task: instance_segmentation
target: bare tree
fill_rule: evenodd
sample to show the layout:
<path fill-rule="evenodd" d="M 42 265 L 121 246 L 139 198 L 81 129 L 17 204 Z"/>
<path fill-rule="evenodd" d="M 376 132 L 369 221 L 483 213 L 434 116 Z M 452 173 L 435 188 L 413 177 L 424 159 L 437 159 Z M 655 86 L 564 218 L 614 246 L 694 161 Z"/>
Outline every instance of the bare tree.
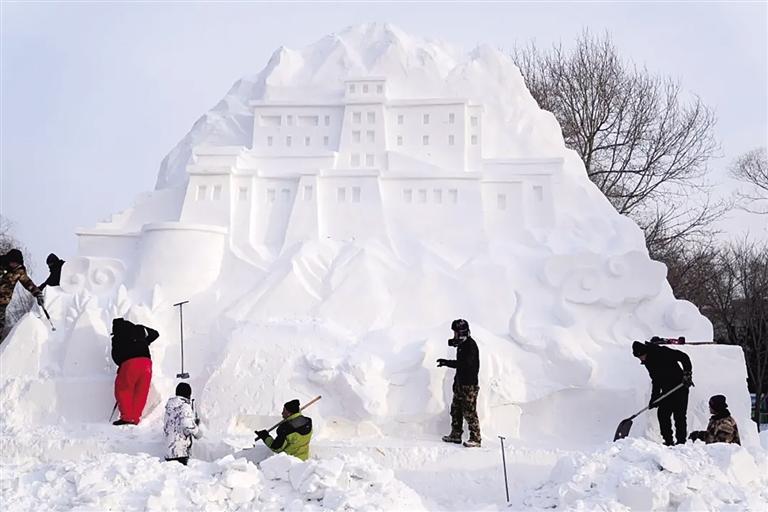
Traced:
<path fill-rule="evenodd" d="M 746 191 L 741 190 L 736 194 L 745 204 L 741 205 L 741 208 L 750 212 L 768 215 L 768 153 L 765 147 L 761 147 L 752 150 L 739 157 L 735 162 L 731 168 L 731 174 L 736 178 L 745 183 L 749 187 Z"/>
<path fill-rule="evenodd" d="M 34 297 L 24 290 L 24 293 L 18 293 L 18 286 L 12 300 L 6 310 L 6 319 L 4 332 L 0 332 L 0 339 L 4 338 L 9 331 L 25 314 L 31 310 L 35 302 Z M 0 215 L 0 254 L 6 254 L 10 249 L 16 248 L 22 251 L 26 262 L 30 260 L 29 255 L 25 248 L 16 240 L 12 233 L 12 224 L 8 219 Z"/>
<path fill-rule="evenodd" d="M 744 349 L 749 380 L 757 399 L 756 419 L 759 421 L 764 396 L 768 389 L 768 246 L 745 241 L 737 244 L 732 244 L 718 251 L 711 271 L 707 272 L 703 282 L 707 283 L 708 301 L 703 304 L 703 310 L 713 322 L 717 341 L 741 345 Z"/>
<path fill-rule="evenodd" d="M 601 189 L 619 213 L 629 215 L 644 229 L 651 253 L 676 239 L 690 239 L 707 231 L 711 222 L 723 213 L 725 204 L 712 204 L 704 179 L 707 173 L 707 163 L 719 149 L 712 132 L 716 121 L 712 111 L 697 97 L 684 94 L 676 81 L 652 75 L 621 59 L 608 34 L 598 38 L 585 31 L 570 51 L 559 44 L 545 52 L 532 45 L 514 50 L 513 55 L 532 94 L 542 108 L 552 112 L 561 125 L 566 145 L 577 152 L 583 161 L 589 178 Z M 692 197 L 703 198 L 698 204 Z"/>

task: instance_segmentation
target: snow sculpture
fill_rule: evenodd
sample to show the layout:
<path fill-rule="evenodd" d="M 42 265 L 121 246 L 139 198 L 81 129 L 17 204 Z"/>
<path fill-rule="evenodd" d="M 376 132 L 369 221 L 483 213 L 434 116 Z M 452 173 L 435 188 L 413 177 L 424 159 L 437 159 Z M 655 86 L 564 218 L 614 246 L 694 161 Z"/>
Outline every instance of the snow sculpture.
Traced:
<path fill-rule="evenodd" d="M 539 109 L 509 56 L 485 46 L 465 54 L 446 44 L 421 40 L 386 24 L 350 27 L 299 51 L 280 47 L 260 74 L 238 81 L 218 106 L 201 118 L 162 163 L 156 190 L 105 222 L 79 232 L 79 258 L 69 260 L 56 320 L 84 330 L 88 317 L 66 315 L 72 306 L 90 300 L 104 326 L 117 313 L 157 328 L 162 336 L 153 346 L 157 392 L 171 392 L 180 361 L 177 348 L 178 319 L 170 304 L 185 299 L 185 367 L 195 377 L 203 416 L 220 431 L 247 426 L 285 401 L 284 393 L 331 396 L 313 414 L 319 420 L 332 417 L 334 428 L 436 430 L 445 424 L 451 374 L 434 370 L 434 360 L 449 353 L 445 341 L 452 318 L 467 317 L 481 350 L 480 415 L 484 427 L 523 435 L 539 417 L 554 417 L 559 403 L 600 400 L 619 406 L 646 401 L 647 378 L 628 352 L 631 340 L 655 335 L 710 340 L 712 326 L 691 304 L 674 299 L 662 265 L 649 259 L 640 228 L 616 212 L 589 180 L 578 157 L 566 149 L 554 116 Z M 72 328 L 56 331 L 58 354 L 89 348 L 83 358 L 64 357 L 65 368 L 39 363 L 55 379 L 101 382 L 111 377 L 105 328 L 96 326 L 87 341 L 75 342 Z M 608 409 L 595 413 L 606 424 L 632 411 Z M 13 333 L 3 348 L 5 357 L 18 341 Z M 740 355 L 727 355 L 728 363 L 738 366 Z"/>

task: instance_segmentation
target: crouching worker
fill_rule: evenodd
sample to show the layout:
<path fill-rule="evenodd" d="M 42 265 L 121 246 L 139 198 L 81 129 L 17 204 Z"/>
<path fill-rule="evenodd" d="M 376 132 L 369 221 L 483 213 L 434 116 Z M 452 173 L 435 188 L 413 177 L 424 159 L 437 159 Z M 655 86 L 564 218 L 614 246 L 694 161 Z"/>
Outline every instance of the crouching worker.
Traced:
<path fill-rule="evenodd" d="M 715 443 L 731 443 L 740 444 L 740 439 L 737 424 L 731 415 L 726 402 L 726 397 L 722 395 L 713 395 L 709 401 L 709 407 L 711 415 L 706 431 L 695 431 L 690 434 L 689 439 L 693 441 L 700 440 L 708 444 Z"/>
<path fill-rule="evenodd" d="M 273 439 L 267 430 L 261 430 L 257 432 L 258 439 L 263 440 L 266 446 L 275 453 L 283 452 L 305 461 L 309 458 L 309 445 L 312 434 L 312 422 L 311 418 L 301 415 L 300 410 L 300 404 L 299 400 L 295 399 L 284 404 L 282 415 L 284 420 L 277 428 L 277 436 Z"/>
<path fill-rule="evenodd" d="M 114 388 L 114 392 L 120 413 L 120 418 L 112 425 L 138 425 L 146 402 L 150 387 L 152 374 L 152 363 L 149 345 L 160 336 L 156 330 L 138 324 L 134 324 L 122 318 L 115 318 L 112 324 L 112 359 L 118 367 Z"/>
<path fill-rule="evenodd" d="M 191 400 L 191 388 L 189 384 L 181 382 L 176 386 L 176 396 L 170 398 L 166 404 L 164 430 L 167 445 L 165 461 L 176 461 L 187 466 L 194 438 L 198 439 L 203 435 L 199 426 L 199 420 L 196 416 Z"/>

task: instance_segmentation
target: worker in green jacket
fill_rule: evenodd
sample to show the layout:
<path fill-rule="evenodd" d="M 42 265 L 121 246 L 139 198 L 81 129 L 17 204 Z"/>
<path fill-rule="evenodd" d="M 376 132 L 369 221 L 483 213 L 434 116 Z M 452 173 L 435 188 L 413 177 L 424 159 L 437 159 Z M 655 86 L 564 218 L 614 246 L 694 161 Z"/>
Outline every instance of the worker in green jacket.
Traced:
<path fill-rule="evenodd" d="M 284 422 L 279 425 L 277 429 L 277 436 L 273 439 L 267 430 L 261 430 L 257 432 L 258 438 L 264 441 L 265 445 L 270 448 L 273 452 L 278 453 L 283 452 L 305 461 L 309 458 L 309 445 L 312 434 L 312 419 L 300 414 L 300 404 L 299 400 L 295 399 L 284 404 L 282 415 Z"/>

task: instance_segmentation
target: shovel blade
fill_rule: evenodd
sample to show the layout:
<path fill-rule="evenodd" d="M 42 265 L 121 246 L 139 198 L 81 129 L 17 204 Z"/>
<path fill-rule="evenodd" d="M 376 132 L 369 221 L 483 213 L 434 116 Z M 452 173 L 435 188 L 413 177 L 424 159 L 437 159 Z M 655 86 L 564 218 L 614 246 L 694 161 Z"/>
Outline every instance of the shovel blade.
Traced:
<path fill-rule="evenodd" d="M 626 419 L 622 420 L 618 426 L 614 437 L 614 441 L 625 438 L 628 436 L 631 429 L 633 423 L 631 417 Z"/>

